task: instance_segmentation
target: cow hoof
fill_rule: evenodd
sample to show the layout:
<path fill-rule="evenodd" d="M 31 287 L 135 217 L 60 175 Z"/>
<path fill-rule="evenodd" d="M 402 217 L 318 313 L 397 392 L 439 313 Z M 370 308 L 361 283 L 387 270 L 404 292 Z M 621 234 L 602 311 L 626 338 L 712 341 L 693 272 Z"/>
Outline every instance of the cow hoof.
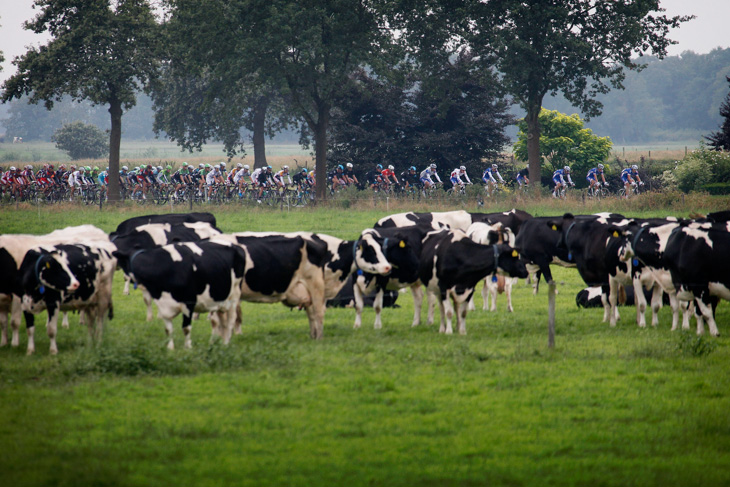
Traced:
<path fill-rule="evenodd" d="M 167 348 L 169 350 L 174 350 L 174 344 L 171 340 L 169 343 L 168 341 Z"/>

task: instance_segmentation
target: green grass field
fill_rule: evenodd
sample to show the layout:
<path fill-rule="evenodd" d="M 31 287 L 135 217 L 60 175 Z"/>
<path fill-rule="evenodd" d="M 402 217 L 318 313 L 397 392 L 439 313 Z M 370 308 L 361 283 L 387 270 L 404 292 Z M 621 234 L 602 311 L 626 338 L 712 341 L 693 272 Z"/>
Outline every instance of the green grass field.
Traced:
<path fill-rule="evenodd" d="M 730 329 L 730 307 L 725 301 L 717 309 L 720 338 L 669 331 L 670 312 L 663 308 L 658 329 L 637 329 L 633 308 L 622 308 L 622 319 L 615 329 L 601 323 L 602 311 L 577 309 L 574 295 L 584 286 L 575 270 L 558 269 L 556 349 L 547 350 L 547 287 L 536 298 L 522 281 L 514 291 L 515 313 L 507 313 L 503 295 L 494 314 L 478 310 L 467 317 L 468 336 L 440 336 L 436 326 L 411 327 L 412 298 L 401 293 L 397 309 L 384 309 L 382 330 L 373 330 L 374 311 L 365 311 L 362 329 L 353 330 L 354 310 L 328 309 L 323 341 L 309 340 L 306 313 L 276 305 L 243 303 L 244 329 L 227 347 L 209 342 L 210 326 L 203 318 L 193 324 L 193 350 L 182 350 L 182 330 L 175 328 L 176 351 L 166 351 L 164 328 L 159 318 L 147 324 L 140 291 L 123 297 L 121 274 L 116 275 L 114 294 L 115 318 L 107 324 L 102 345 L 93 348 L 74 315 L 70 329 L 58 330 L 59 356 L 50 357 L 44 326 L 37 327 L 35 356 L 25 356 L 25 331 L 21 329 L 21 347 L 0 349 L 0 472 L 1 486 L 80 485 L 114 486 L 327 485 L 368 486 L 526 485 L 659 486 L 730 485 Z M 369 210 L 355 208 L 345 212 L 332 209 L 281 212 L 220 210 L 215 212 L 222 230 L 313 230 L 351 239 L 386 213 L 384 208 Z M 38 212 L 34 208 L 0 211 L 0 233 L 42 233 L 71 224 L 92 223 L 108 231 L 141 210 L 98 211 L 63 208 Z M 560 214 L 571 207 L 526 206 L 534 214 Z M 630 216 L 660 215 L 664 210 L 632 212 Z M 681 217 L 695 208 L 681 208 Z"/>

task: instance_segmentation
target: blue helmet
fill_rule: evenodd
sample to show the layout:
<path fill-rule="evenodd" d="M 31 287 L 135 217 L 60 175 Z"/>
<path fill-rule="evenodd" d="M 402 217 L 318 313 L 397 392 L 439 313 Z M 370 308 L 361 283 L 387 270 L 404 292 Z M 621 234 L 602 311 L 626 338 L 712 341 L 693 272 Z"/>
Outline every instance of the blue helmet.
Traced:
<path fill-rule="evenodd" d="M 376 169 L 380 170 L 384 169 L 383 168 L 382 164 L 377 164 Z"/>
<path fill-rule="evenodd" d="M 341 164 L 337 166 L 337 169 L 342 170 L 344 170 L 343 164 L 342 166 Z"/>
<path fill-rule="evenodd" d="M 414 166 L 412 166 L 408 169 L 411 171 L 416 171 L 416 167 Z"/>

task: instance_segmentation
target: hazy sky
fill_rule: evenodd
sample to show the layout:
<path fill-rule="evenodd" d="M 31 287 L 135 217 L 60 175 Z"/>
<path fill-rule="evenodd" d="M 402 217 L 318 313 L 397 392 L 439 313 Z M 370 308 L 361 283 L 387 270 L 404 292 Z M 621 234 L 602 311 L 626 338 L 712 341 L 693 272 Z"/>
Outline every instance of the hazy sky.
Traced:
<path fill-rule="evenodd" d="M 727 29 L 727 22 L 730 17 L 730 0 L 662 0 L 660 5 L 667 10 L 667 15 L 696 15 L 696 19 L 682 25 L 682 27 L 671 32 L 670 38 L 679 41 L 678 45 L 672 46 L 669 51 L 669 55 L 677 55 L 684 51 L 690 50 L 699 53 L 706 53 L 717 47 L 730 48 L 730 33 Z M 7 60 L 1 65 L 3 69 L 0 73 L 0 82 L 15 73 L 15 67 L 10 63 L 14 57 L 23 54 L 26 50 L 25 46 L 42 44 L 45 39 L 21 28 L 23 23 L 36 15 L 37 11 L 32 8 L 33 0 L 0 0 L 0 49 Z"/>

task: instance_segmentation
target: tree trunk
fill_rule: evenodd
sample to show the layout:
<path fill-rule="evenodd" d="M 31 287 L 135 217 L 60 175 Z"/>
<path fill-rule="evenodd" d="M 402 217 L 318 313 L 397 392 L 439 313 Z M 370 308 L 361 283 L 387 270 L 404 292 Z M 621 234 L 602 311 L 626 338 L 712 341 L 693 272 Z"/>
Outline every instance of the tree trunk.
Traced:
<path fill-rule="evenodd" d="M 254 163 L 254 168 L 260 168 L 268 165 L 267 163 L 265 149 L 265 123 L 268 104 L 268 98 L 262 97 L 257 102 L 254 107 L 253 128 L 253 133 Z"/>
<path fill-rule="evenodd" d="M 530 107 L 525 118 L 528 128 L 527 139 L 529 178 L 531 182 L 535 187 L 539 187 L 541 180 L 540 134 L 539 114 L 541 109 L 541 103 L 534 107 Z"/>
<path fill-rule="evenodd" d="M 330 114 L 328 104 L 319 108 L 317 124 L 314 128 L 315 148 L 316 189 L 316 197 L 318 201 L 322 202 L 326 200 L 327 194 L 327 131 Z"/>
<path fill-rule="evenodd" d="M 119 171 L 120 151 L 122 120 L 122 114 L 123 114 L 121 101 L 113 97 L 110 101 L 109 112 L 111 116 L 111 125 L 109 149 L 108 194 L 108 200 L 111 202 L 118 202 L 120 198 Z"/>

